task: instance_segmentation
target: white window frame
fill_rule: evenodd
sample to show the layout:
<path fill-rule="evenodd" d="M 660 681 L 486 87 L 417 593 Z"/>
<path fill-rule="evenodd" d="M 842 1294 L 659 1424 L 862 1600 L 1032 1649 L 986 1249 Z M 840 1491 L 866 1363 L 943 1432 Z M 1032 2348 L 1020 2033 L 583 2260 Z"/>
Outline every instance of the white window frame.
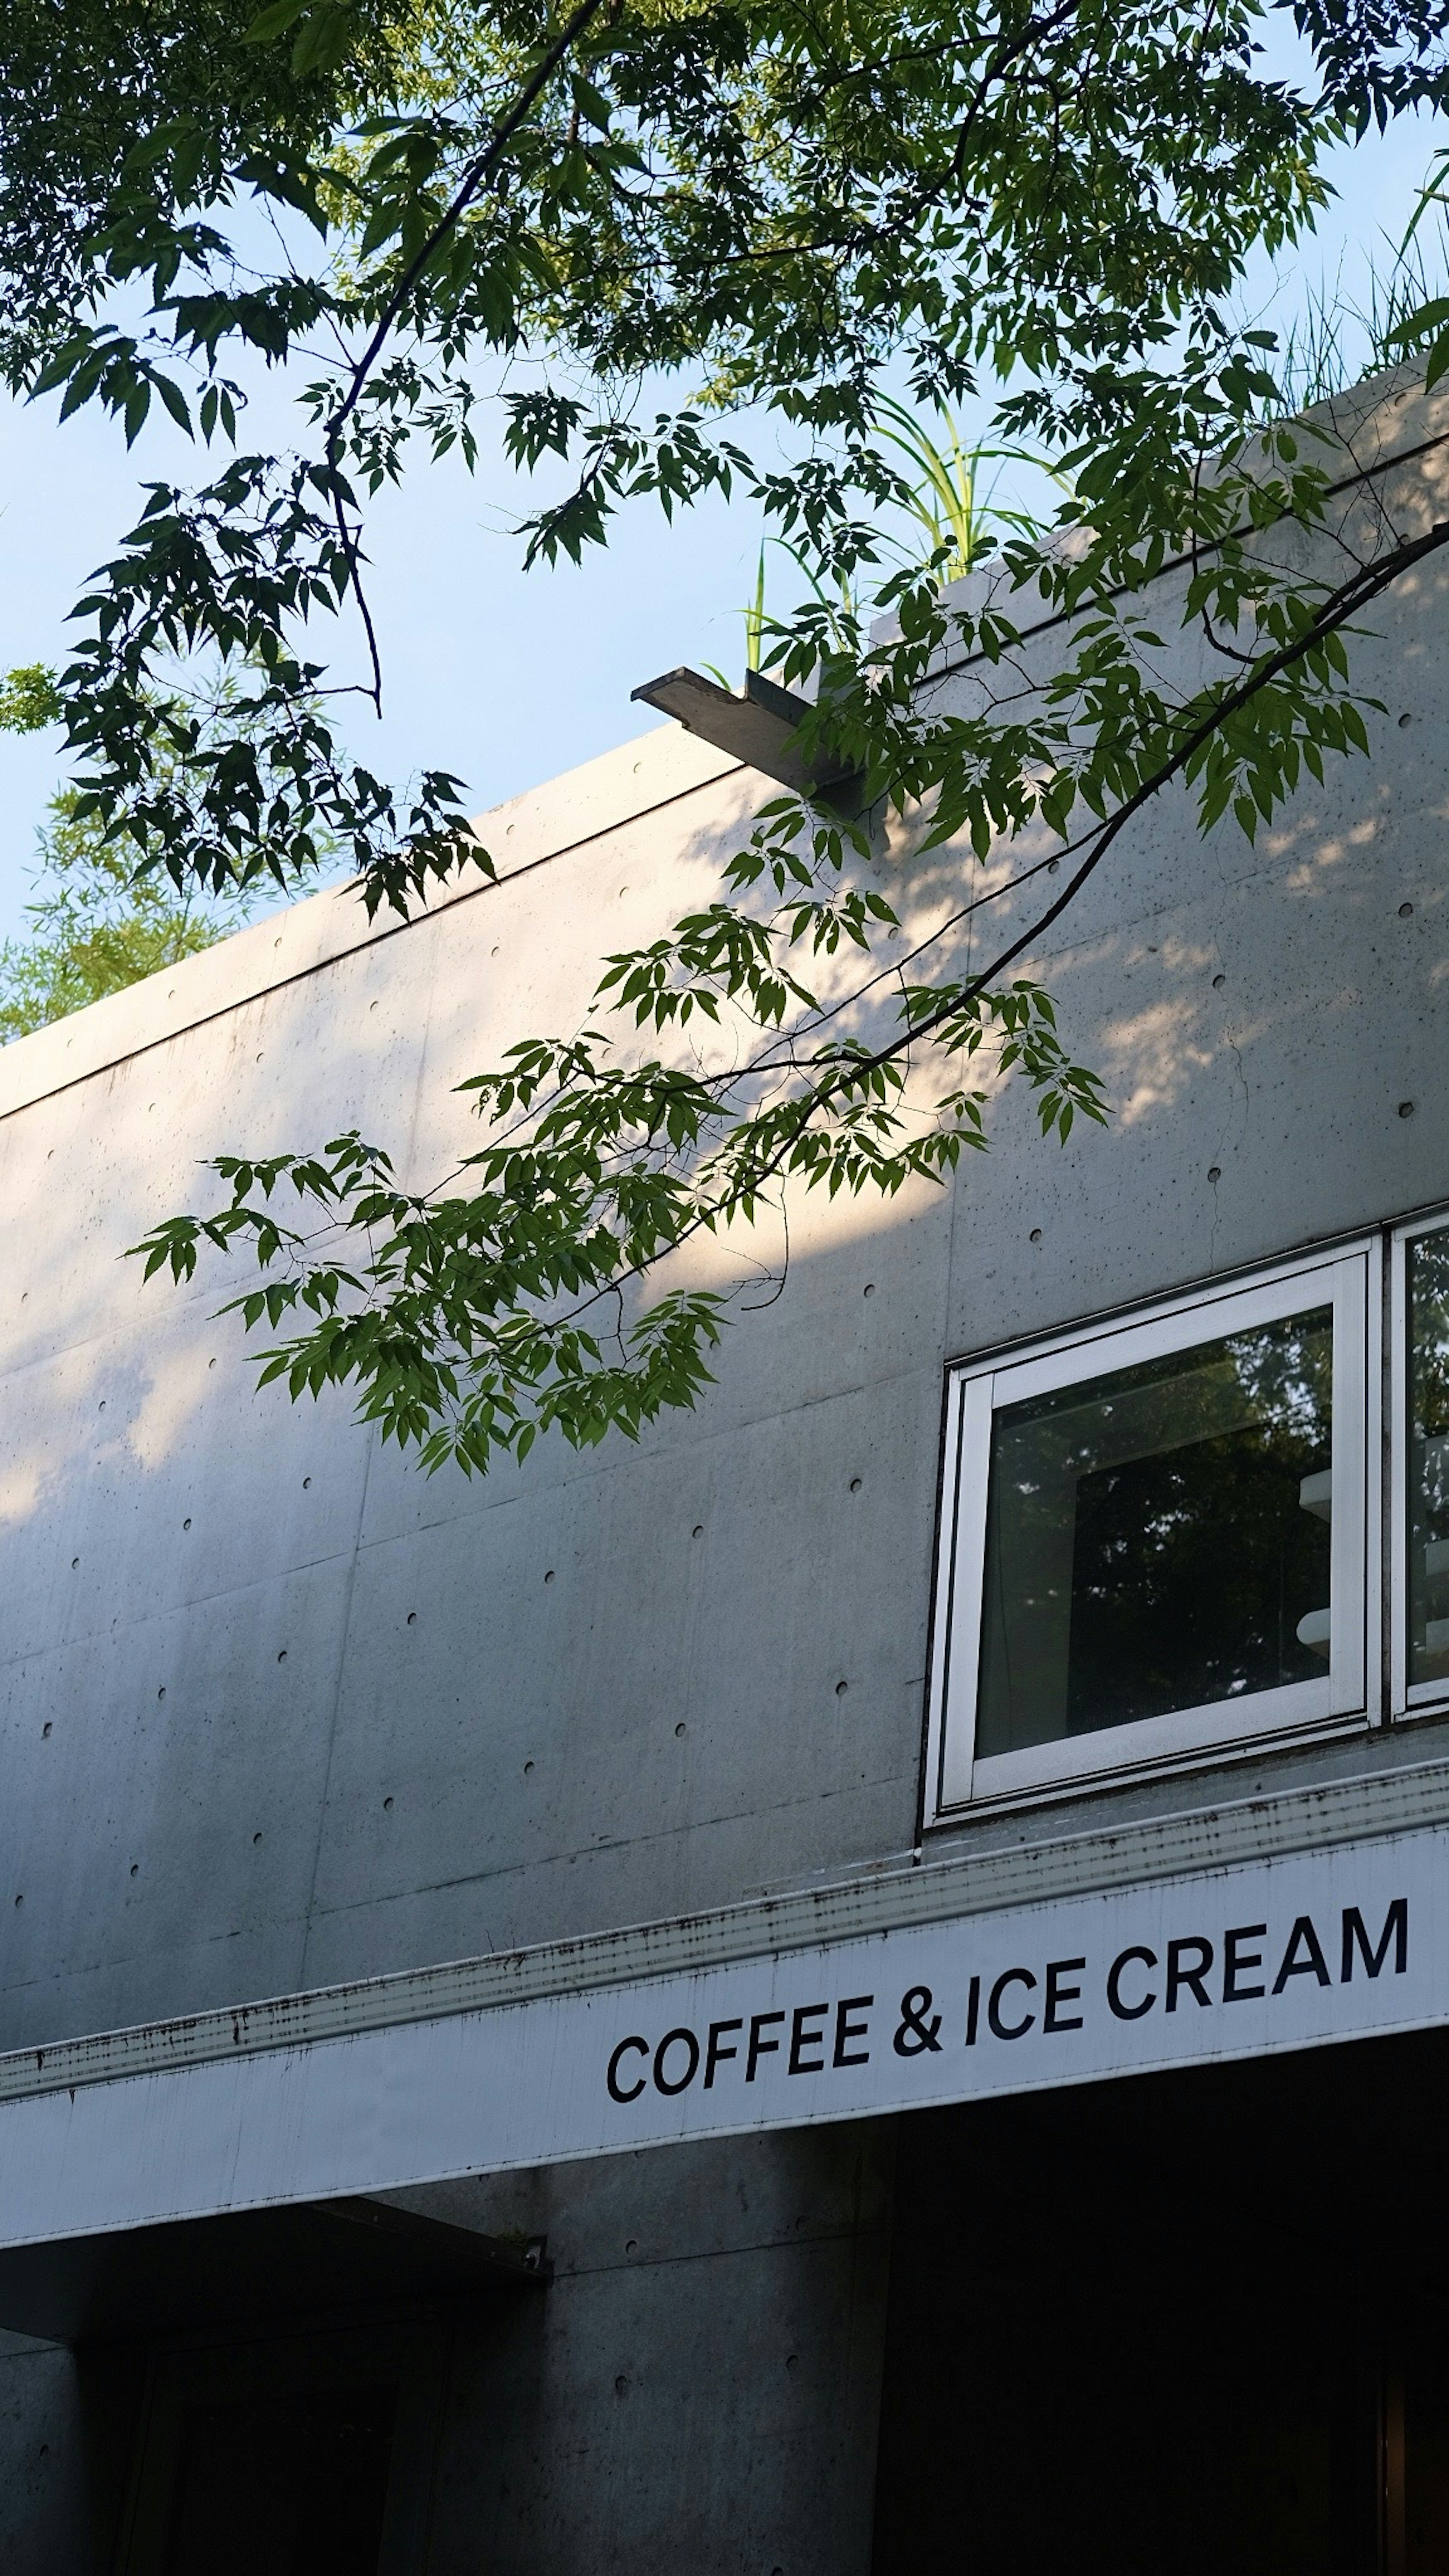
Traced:
<path fill-rule="evenodd" d="M 1409 1245 L 1423 1236 L 1449 1231 L 1449 1210 L 1398 1227 L 1391 1240 L 1389 1278 L 1390 1397 L 1392 1430 L 1389 1446 L 1389 1496 L 1390 1712 L 1396 1720 L 1443 1708 L 1449 1700 L 1449 1677 L 1410 1685 L 1407 1678 L 1409 1606 L 1408 1555 L 1409 1375 L 1407 1266 Z"/>
<path fill-rule="evenodd" d="M 1382 1330 L 1379 1245 L 1371 1240 L 1159 1305 L 1136 1315 L 950 1370 L 928 1722 L 926 1823 L 951 1823 L 986 1802 L 1037 1797 L 1279 1736 L 1332 1730 L 1367 1715 L 1366 1678 L 1377 1652 L 1378 1587 L 1366 1581 L 1381 1544 L 1380 1478 L 1367 1465 L 1378 1453 Z M 1330 1656 L 1325 1676 L 1042 1745 L 978 1758 L 974 1750 L 992 1417 L 1005 1405 L 1279 1320 L 1321 1303 L 1333 1310 L 1332 1546 Z"/>

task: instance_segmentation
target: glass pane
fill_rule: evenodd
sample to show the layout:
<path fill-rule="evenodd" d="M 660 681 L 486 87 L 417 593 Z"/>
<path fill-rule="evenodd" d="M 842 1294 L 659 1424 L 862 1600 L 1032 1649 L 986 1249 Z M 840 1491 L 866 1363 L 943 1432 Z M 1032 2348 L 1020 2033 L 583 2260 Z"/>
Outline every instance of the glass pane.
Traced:
<path fill-rule="evenodd" d="M 167 2576 L 378 2576 L 397 2403 L 393 2388 L 363 2388 L 296 2398 L 188 2409 L 184 2421 L 166 2558 Z"/>
<path fill-rule="evenodd" d="M 1449 1231 L 1412 1241 L 1408 1251 L 1410 1354 L 1408 1544 L 1409 1632 L 1408 1678 L 1411 1684 L 1434 1681 L 1449 1675 Z"/>
<path fill-rule="evenodd" d="M 983 1756 L 1075 1736 L 1324 1676 L 1329 1652 L 1332 1316 L 1328 1306 L 1000 1409 L 993 1419 L 977 1748 Z"/>

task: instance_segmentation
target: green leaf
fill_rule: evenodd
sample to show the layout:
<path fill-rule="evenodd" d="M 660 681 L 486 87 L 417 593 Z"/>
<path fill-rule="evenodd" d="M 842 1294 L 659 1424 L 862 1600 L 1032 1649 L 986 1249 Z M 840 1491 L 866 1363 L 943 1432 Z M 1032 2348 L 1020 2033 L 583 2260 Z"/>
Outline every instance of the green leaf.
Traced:
<path fill-rule="evenodd" d="M 589 79 L 576 72 L 572 78 L 572 93 L 576 105 L 600 131 L 608 131 L 613 113 L 612 104 Z"/>
<path fill-rule="evenodd" d="M 179 388 L 173 381 L 158 372 L 151 379 L 173 421 L 188 434 L 192 434 L 191 416 L 186 401 Z"/>
<path fill-rule="evenodd" d="M 1449 298 L 1438 297 L 1425 302 L 1384 334 L 1388 346 L 1408 347 L 1417 345 L 1427 332 L 1441 330 L 1449 320 Z"/>
<path fill-rule="evenodd" d="M 303 13 L 309 4 L 309 0 L 269 0 L 269 5 L 259 13 L 246 30 L 241 40 L 246 43 L 259 43 L 268 41 L 289 29 Z"/>
<path fill-rule="evenodd" d="M 356 22 L 350 0 L 330 0 L 330 5 L 316 6 L 305 20 L 292 49 L 291 70 L 294 78 L 301 79 L 311 72 L 331 70 L 344 59 L 355 38 Z"/>

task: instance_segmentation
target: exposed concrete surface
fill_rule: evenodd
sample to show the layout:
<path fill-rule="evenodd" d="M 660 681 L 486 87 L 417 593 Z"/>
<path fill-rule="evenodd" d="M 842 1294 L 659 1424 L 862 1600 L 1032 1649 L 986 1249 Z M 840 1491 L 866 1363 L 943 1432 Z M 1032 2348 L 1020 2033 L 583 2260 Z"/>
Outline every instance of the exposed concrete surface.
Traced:
<path fill-rule="evenodd" d="M 1449 1136 L 1439 1103 L 1449 951 L 1437 860 L 1445 823 L 1442 576 L 1426 573 L 1385 602 L 1361 653 L 1366 684 L 1385 699 L 1373 763 L 1342 764 L 1254 849 L 1227 832 L 1202 843 L 1171 798 L 1140 820 L 1043 957 L 1074 1045 L 1110 1077 L 1113 1127 L 1043 1147 L 1028 1099 L 1008 1090 L 992 1110 L 994 1149 L 947 1191 L 915 1190 L 890 1207 L 798 1204 L 784 1295 L 738 1325 L 699 1412 L 583 1459 L 550 1442 L 521 1471 L 427 1480 L 350 1423 L 345 1405 L 254 1395 L 235 1325 L 212 1320 L 231 1279 L 220 1260 L 180 1296 L 118 1258 L 152 1220 L 198 1197 L 198 1159 L 217 1148 L 314 1142 L 357 1120 L 422 1181 L 446 1168 L 470 1132 L 453 1085 L 523 1031 L 574 1024 L 596 960 L 710 891 L 753 806 L 751 782 L 683 738 L 658 733 L 485 824 L 489 845 L 522 840 L 526 871 L 389 933 L 330 895 L 5 1053 L 0 1148 L 14 1246 L 0 1311 L 7 1427 L 0 1474 L 5 1601 L 0 2041 L 11 2047 L 716 1905 L 906 1851 L 914 1840 L 942 1361 L 1449 1196 Z M 905 909 L 923 924 L 957 884 L 958 853 L 914 866 Z M 1205 1794 L 1163 1783 L 1078 1804 L 1095 1817 Z M 736 1277 L 779 1251 L 767 1228 L 721 1257 Z M 57 1058 L 77 1047 L 98 1069 L 73 1081 Z M 287 980 L 265 983 L 280 938 Z"/>
<path fill-rule="evenodd" d="M 546 2292 L 460 2312 L 450 2328 L 426 2576 L 673 2575 L 684 2561 L 705 2576 L 867 2576 L 887 2281 L 893 2137 L 888 2124 L 611 2158 L 589 2165 L 394 2195 L 399 2204 L 493 2233 L 546 2236 L 554 2276 Z M 8 2576 L 113 2576 L 144 2401 L 146 2355 L 120 2348 L 83 2354 L 0 2336 L 0 2559 Z M 238 2476 L 266 2475 L 265 2462 L 241 2459 Z"/>
<path fill-rule="evenodd" d="M 548 2292 L 493 2328 L 460 2337 L 441 2451 L 430 2576 L 460 2576 L 482 2566 L 506 2576 L 619 2570 L 669 2576 L 684 2563 L 706 2574 L 867 2576 L 887 2277 L 892 2140 L 889 2128 L 853 2127 L 816 2139 L 801 2134 L 626 2157 L 492 2185 L 456 2185 L 402 2198 L 473 2225 L 509 2224 L 547 2235 L 556 2275 Z"/>
<path fill-rule="evenodd" d="M 0 1166 L 11 1244 L 1 1296 L 0 2049 L 662 1919 L 861 1872 L 915 1844 L 943 1366 L 948 1359 L 1449 1200 L 1442 1071 L 1449 1014 L 1444 572 L 1429 569 L 1381 603 L 1358 647 L 1364 684 L 1383 699 L 1371 762 L 1339 765 L 1252 848 L 1226 831 L 1202 843 L 1180 798 L 1142 816 L 1040 957 L 1074 1049 L 1109 1078 L 1113 1125 L 1043 1147 L 1029 1100 L 1008 1090 L 991 1108 L 992 1154 L 888 1207 L 797 1202 L 784 1293 L 739 1323 L 699 1411 L 584 1459 L 546 1442 L 521 1470 L 423 1480 L 328 1399 L 314 1409 L 254 1392 L 236 1326 L 213 1317 L 237 1281 L 216 1261 L 180 1296 L 119 1257 L 158 1218 L 197 1201 L 205 1155 L 314 1144 L 356 1122 L 421 1186 L 448 1169 L 475 1132 L 454 1087 L 520 1035 L 577 1025 L 599 960 L 712 895 L 760 797 L 758 783 L 683 737 L 658 732 L 484 821 L 506 882 L 455 893 L 403 930 L 367 924 L 353 897 L 328 894 L 0 1056 Z M 458 2356 L 438 2513 L 437 2568 L 850 2576 L 865 2565 L 884 2266 L 885 2151 L 875 2133 L 840 2130 L 461 2188 L 442 2214 L 549 2234 L 560 2273 L 535 2319 Z M 1428 1759 L 1445 1749 L 1437 1722 L 1122 1787 L 953 1828 L 942 1850 L 993 1853 Z M 0 2351 L 0 2554 L 19 2576 L 86 2564 L 84 2482 L 49 2470 L 81 2435 L 67 2356 Z M 913 936 L 960 899 L 961 852 L 911 862 L 906 844 L 886 864 Z M 758 1277 L 782 1250 L 769 1225 L 717 1254 L 721 1276 Z M 1438 461 L 1395 467 L 1398 506 L 1440 509 Z M 1005 896 L 961 948 L 975 959 L 1019 916 Z M 124 2391 L 90 2421 L 125 2427 Z"/>

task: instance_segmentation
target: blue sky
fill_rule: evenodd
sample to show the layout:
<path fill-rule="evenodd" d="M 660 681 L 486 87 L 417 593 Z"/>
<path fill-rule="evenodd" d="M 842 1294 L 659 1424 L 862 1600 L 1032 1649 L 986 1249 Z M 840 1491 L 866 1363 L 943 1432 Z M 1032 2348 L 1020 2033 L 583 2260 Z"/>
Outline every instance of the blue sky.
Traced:
<path fill-rule="evenodd" d="M 386 721 L 358 726 L 355 746 L 371 765 L 396 779 L 426 765 L 453 769 L 467 779 L 470 810 L 479 811 L 644 730 L 653 719 L 629 700 L 633 686 L 680 662 L 742 664 L 741 606 L 752 586 L 760 531 L 751 511 L 714 502 L 669 524 L 654 505 L 638 504 L 622 518 L 610 549 L 575 567 L 523 572 L 511 526 L 524 505 L 511 472 L 495 453 L 472 480 L 457 462 L 415 467 L 402 489 L 377 503 L 370 522 L 371 591 L 386 654 Z M 138 484 L 150 475 L 192 476 L 195 455 L 168 425 L 147 434 L 128 457 L 118 427 L 88 413 L 58 426 L 53 402 L 26 408 L 0 402 L 0 668 L 63 656 L 66 614 L 86 576 L 136 514 Z M 1437 135 L 1424 121 L 1339 152 L 1330 174 L 1340 194 L 1302 266 L 1308 284 L 1340 275 L 1349 298 L 1361 291 L 1369 254 L 1403 232 Z M 21 927 L 38 824 L 59 777 L 55 738 L 0 739 L 0 937 Z M 286 438 L 281 387 L 262 390 L 256 424 Z M 1272 319 L 1289 317 L 1298 289 L 1289 281 Z"/>

